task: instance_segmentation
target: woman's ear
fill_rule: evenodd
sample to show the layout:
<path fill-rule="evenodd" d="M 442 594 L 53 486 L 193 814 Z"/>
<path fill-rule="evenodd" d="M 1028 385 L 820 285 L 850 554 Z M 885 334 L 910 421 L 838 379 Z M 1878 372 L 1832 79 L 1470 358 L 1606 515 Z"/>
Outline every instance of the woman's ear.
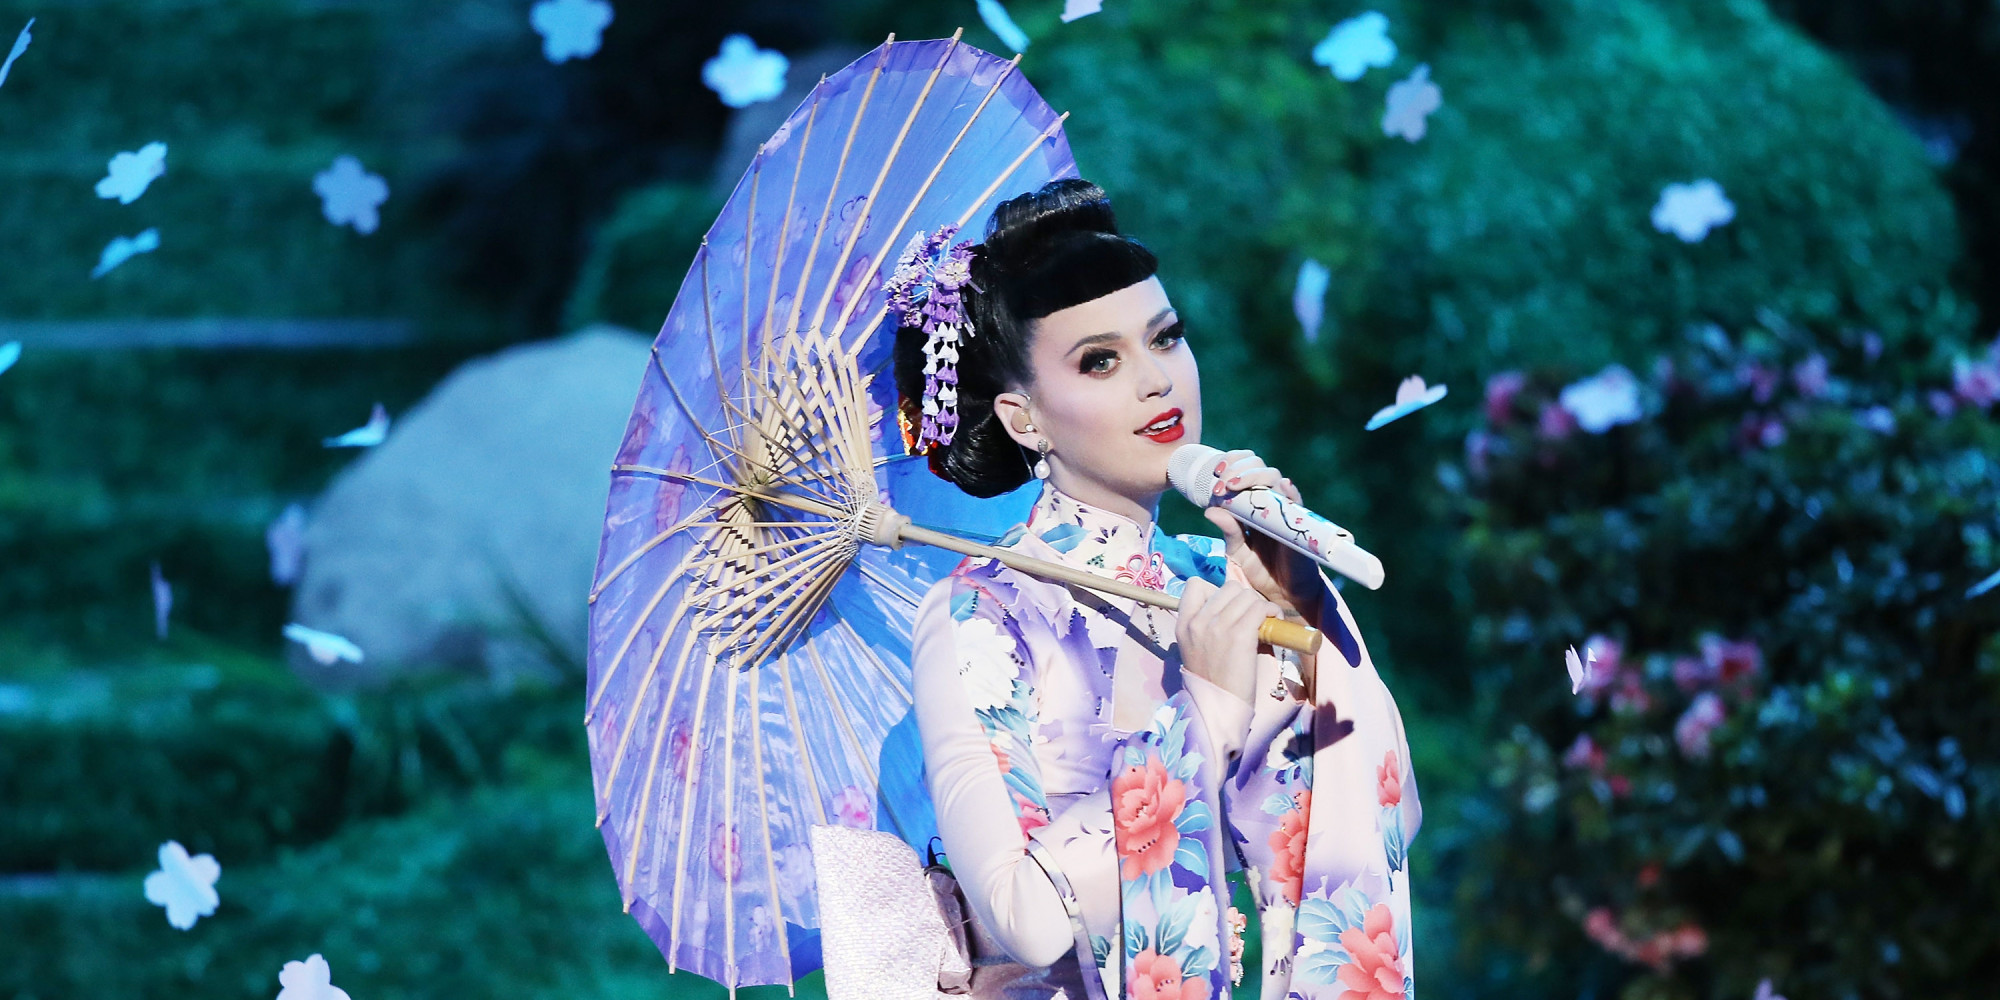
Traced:
<path fill-rule="evenodd" d="M 1011 438 L 1028 450 L 1036 450 L 1044 437 L 1036 426 L 1029 412 L 1030 399 L 1026 394 L 1014 392 L 1003 392 L 996 395 L 993 402 L 994 413 Z"/>

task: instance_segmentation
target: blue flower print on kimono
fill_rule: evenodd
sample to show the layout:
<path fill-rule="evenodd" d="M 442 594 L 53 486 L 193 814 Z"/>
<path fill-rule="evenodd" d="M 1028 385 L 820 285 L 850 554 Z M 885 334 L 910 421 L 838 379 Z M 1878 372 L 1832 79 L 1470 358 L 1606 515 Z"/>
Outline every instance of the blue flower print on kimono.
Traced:
<path fill-rule="evenodd" d="M 1003 622 L 975 615 L 981 599 L 995 600 L 994 591 L 976 585 L 954 602 L 953 617 L 959 624 L 957 631 L 960 676 L 973 710 L 987 733 L 992 751 L 1009 791 L 1024 835 L 1048 824 L 1047 798 L 1034 767 L 1015 767 L 1015 760 L 1027 761 L 1031 752 L 1032 730 L 1037 719 L 1031 688 L 1020 676 L 1027 663 L 1020 637 Z"/>
<path fill-rule="evenodd" d="M 1297 912 L 1298 935 L 1297 962 L 1292 974 L 1292 998 L 1330 997 L 1334 1000 L 1404 1000 L 1415 993 L 1409 965 L 1409 932 L 1406 905 L 1399 916 L 1398 907 L 1386 899 L 1386 890 L 1372 893 L 1352 882 L 1331 891 L 1318 891 L 1303 900 Z"/>
<path fill-rule="evenodd" d="M 1157 710 L 1150 728 L 1138 738 L 1126 743 L 1118 756 L 1124 767 L 1112 780 L 1111 799 L 1119 862 L 1127 996 L 1134 1000 L 1203 1000 L 1229 994 L 1230 981 L 1212 876 L 1222 871 L 1211 784 L 1204 776 L 1199 727 L 1191 727 L 1187 709 L 1175 700 Z"/>

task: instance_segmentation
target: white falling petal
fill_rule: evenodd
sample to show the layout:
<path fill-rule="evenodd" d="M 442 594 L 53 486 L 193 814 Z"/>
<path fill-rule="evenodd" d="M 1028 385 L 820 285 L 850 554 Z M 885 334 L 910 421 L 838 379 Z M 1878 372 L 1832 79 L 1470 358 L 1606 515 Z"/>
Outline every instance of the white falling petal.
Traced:
<path fill-rule="evenodd" d="M 112 239 L 101 252 L 98 264 L 93 268 L 90 277 L 96 279 L 118 267 L 134 256 L 156 250 L 160 244 L 158 228 L 149 228 L 131 237 L 119 236 Z"/>
<path fill-rule="evenodd" d="M 324 439 L 323 443 L 324 447 L 373 447 L 382 443 L 385 439 L 390 427 L 390 419 L 385 407 L 380 403 L 375 403 L 367 423 L 335 437 Z"/>
<path fill-rule="evenodd" d="M 1023 52 L 1030 46 L 1030 40 L 1026 33 L 1016 24 L 1007 10 L 998 0 L 976 0 L 978 12 L 985 25 L 999 38 L 1003 45 L 1017 52 Z"/>
<path fill-rule="evenodd" d="M 1566 666 L 1572 685 L 1572 694 L 1577 694 L 1594 679 L 1595 652 L 1587 647 L 1582 659 L 1573 646 L 1567 649 L 1565 656 Z"/>
<path fill-rule="evenodd" d="M 1324 300 L 1330 281 L 1330 271 L 1316 259 L 1309 258 L 1302 263 L 1296 277 L 1293 298 L 1293 308 L 1307 343 L 1316 343 L 1324 319 Z"/>
<path fill-rule="evenodd" d="M 1102 8 L 1102 0 L 1066 0 L 1064 9 L 1061 15 L 1061 21 L 1068 23 L 1083 17 L 1100 12 Z"/>
<path fill-rule="evenodd" d="M 169 621 L 174 599 L 172 585 L 163 577 L 159 564 L 154 562 L 149 566 L 151 590 L 154 608 L 156 638 L 164 640 L 168 637 Z"/>
<path fill-rule="evenodd" d="M 158 850 L 159 869 L 146 877 L 143 887 L 145 897 L 149 902 L 164 908 L 170 925 L 181 930 L 192 929 L 198 918 L 212 915 L 219 904 L 219 897 L 213 886 L 220 876 L 220 867 L 214 857 L 204 854 L 191 857 L 178 841 L 167 841 Z"/>
<path fill-rule="evenodd" d="M 1364 430 L 1371 431 L 1434 403 L 1445 397 L 1447 389 L 1446 385 L 1427 386 L 1421 375 L 1411 375 L 1400 383 L 1393 404 L 1377 411 L 1366 424 Z"/>
<path fill-rule="evenodd" d="M 1575 418 L 1578 426 L 1591 434 L 1602 434 L 1614 426 L 1636 422 L 1643 416 L 1639 395 L 1639 383 L 1629 370 L 1620 365 L 1612 364 L 1593 376 L 1565 387 L 1559 395 L 1559 405 Z"/>
<path fill-rule="evenodd" d="M 328 666 L 340 661 L 360 663 L 365 659 L 362 650 L 351 641 L 339 635 L 314 629 L 292 622 L 284 627 L 283 634 L 287 639 L 301 643 L 316 662 Z"/>
<path fill-rule="evenodd" d="M 1688 184 L 1670 184 L 1665 187 L 1651 214 L 1651 220 L 1655 229 L 1663 233 L 1672 233 L 1685 242 L 1692 243 L 1702 241 L 1711 230 L 1734 220 L 1735 208 L 1716 181 L 1705 178 Z"/>
<path fill-rule="evenodd" d="M 1397 46 L 1388 36 L 1389 20 L 1378 11 L 1369 11 L 1336 24 L 1325 38 L 1315 46 L 1312 55 L 1314 63 L 1328 68 L 1337 79 L 1349 82 L 1358 80 L 1372 67 L 1386 67 L 1393 62 L 1397 54 Z"/>
<path fill-rule="evenodd" d="M 322 955 L 315 953 L 304 960 L 287 962 L 280 972 L 281 991 L 275 1000 L 350 1000 L 349 995 L 343 990 L 331 984 L 330 967 Z"/>
<path fill-rule="evenodd" d="M 553 63 L 560 63 L 573 58 L 587 58 L 599 50 L 603 30 L 610 25 L 614 16 L 612 5 L 604 0 L 542 0 L 531 7 L 530 22 L 535 31 L 542 36 L 545 59 Z"/>
<path fill-rule="evenodd" d="M 267 528 L 266 537 L 272 581 L 282 586 L 289 586 L 297 582 L 302 572 L 305 555 L 305 533 L 307 520 L 305 508 L 297 502 L 289 505 Z"/>
<path fill-rule="evenodd" d="M 759 48 L 748 35 L 732 34 L 722 41 L 718 54 L 703 63 L 702 80 L 728 107 L 739 108 L 776 98 L 783 92 L 790 61 L 781 52 Z M 769 145 L 773 148 L 783 143 L 774 138 Z"/>
<path fill-rule="evenodd" d="M 4 62 L 0 62 L 0 86 L 4 84 L 16 61 L 24 54 L 32 40 L 31 30 L 36 18 L 31 17 L 19 34 Z"/>
<path fill-rule="evenodd" d="M 1391 86 L 1386 97 L 1386 104 L 1382 125 L 1385 135 L 1402 137 L 1411 142 L 1419 141 L 1426 134 L 1428 116 L 1442 106 L 1441 89 L 1430 80 L 1428 64 L 1419 64 L 1409 77 Z"/>
<path fill-rule="evenodd" d="M 334 225 L 351 225 L 355 231 L 364 235 L 374 232 L 379 224 L 379 206 L 389 198 L 389 188 L 383 176 L 367 172 L 359 160 L 351 155 L 342 155 L 327 169 L 315 175 L 312 190 L 322 198 L 322 211 L 325 218 Z"/>
<path fill-rule="evenodd" d="M 151 182 L 166 173 L 164 164 L 168 149 L 164 142 L 155 141 L 147 144 L 136 151 L 117 153 L 107 164 L 107 175 L 97 183 L 95 190 L 98 197 L 105 199 L 116 198 L 122 204 L 129 204 L 138 199 L 147 189 Z"/>
<path fill-rule="evenodd" d="M 13 367 L 18 361 L 22 353 L 22 345 L 19 340 L 0 343 L 0 373 L 4 373 Z"/>

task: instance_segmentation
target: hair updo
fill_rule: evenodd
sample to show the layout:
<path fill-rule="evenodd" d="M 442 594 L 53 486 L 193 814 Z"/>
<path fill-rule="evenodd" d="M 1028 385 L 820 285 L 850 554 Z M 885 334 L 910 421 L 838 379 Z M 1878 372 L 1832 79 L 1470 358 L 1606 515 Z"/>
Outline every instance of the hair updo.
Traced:
<path fill-rule="evenodd" d="M 1050 182 L 1034 192 L 1005 201 L 996 208 L 970 264 L 971 284 L 962 291 L 972 335 L 960 340 L 957 383 L 959 423 L 952 442 L 930 453 L 931 470 L 973 496 L 991 498 L 1026 483 L 1034 457 L 1010 437 L 993 409 L 998 393 L 1031 389 L 1029 354 L 1033 322 L 1063 309 L 1088 302 L 1155 276 L 1158 260 L 1143 245 L 1119 232 L 1107 194 L 1092 182 L 1075 178 Z M 925 380 L 924 331 L 904 326 L 897 331 L 893 353 L 897 388 L 905 407 L 920 407 Z"/>

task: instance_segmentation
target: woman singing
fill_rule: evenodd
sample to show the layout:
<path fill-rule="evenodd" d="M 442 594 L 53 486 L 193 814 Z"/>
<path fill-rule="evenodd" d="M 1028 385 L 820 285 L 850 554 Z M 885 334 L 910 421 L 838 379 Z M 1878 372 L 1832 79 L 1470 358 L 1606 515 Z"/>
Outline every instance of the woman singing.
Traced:
<path fill-rule="evenodd" d="M 1012 960 L 977 971 L 975 996 L 1029 997 L 1224 998 L 1241 974 L 1242 936 L 1249 921 L 1232 908 L 1225 871 L 1242 866 L 1260 910 L 1264 998 L 1402 998 L 1411 988 L 1410 909 L 1405 854 L 1421 818 L 1398 709 L 1370 660 L 1348 608 L 1311 562 L 1209 510 L 1223 538 L 1163 535 L 1154 523 L 1171 453 L 1202 436 L 1199 366 L 1149 250 L 1119 233 L 1105 193 L 1085 180 L 1062 180 L 999 206 L 981 244 L 958 252 L 969 272 L 960 292 L 968 329 L 952 343 L 933 327 L 905 326 L 895 346 L 905 421 L 935 472 L 974 496 L 994 496 L 1040 477 L 1042 491 L 1027 522 L 1006 535 L 1001 546 L 1182 597 L 1177 614 L 1041 580 L 973 558 L 928 592 L 914 636 L 916 711 L 943 847 L 982 933 Z M 1258 624 L 1276 615 L 1308 620 L 1326 634 L 1315 663 L 1258 644 Z M 1268 486 L 1297 498 L 1292 482 L 1249 452 L 1229 452 L 1218 491 Z"/>

